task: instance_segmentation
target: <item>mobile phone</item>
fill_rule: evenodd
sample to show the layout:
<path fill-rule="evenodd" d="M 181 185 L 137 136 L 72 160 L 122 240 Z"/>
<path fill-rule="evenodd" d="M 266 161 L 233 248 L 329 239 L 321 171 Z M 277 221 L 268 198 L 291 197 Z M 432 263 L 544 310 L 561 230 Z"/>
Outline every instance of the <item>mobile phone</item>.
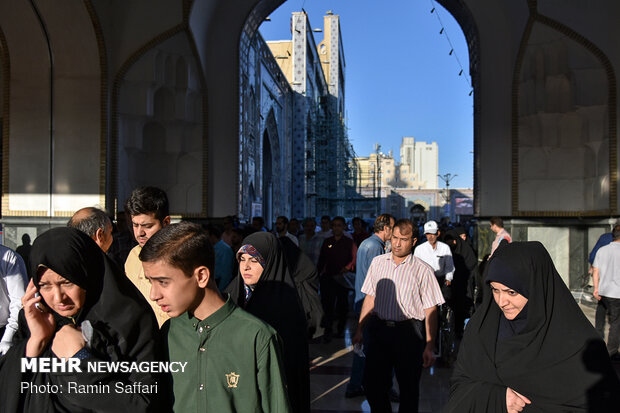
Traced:
<path fill-rule="evenodd" d="M 46 312 L 46 308 L 44 303 L 42 299 L 41 301 L 35 303 L 35 308 L 36 308 L 41 312 Z M 41 296 L 39 292 L 35 292 L 35 297 L 39 297 Z"/>

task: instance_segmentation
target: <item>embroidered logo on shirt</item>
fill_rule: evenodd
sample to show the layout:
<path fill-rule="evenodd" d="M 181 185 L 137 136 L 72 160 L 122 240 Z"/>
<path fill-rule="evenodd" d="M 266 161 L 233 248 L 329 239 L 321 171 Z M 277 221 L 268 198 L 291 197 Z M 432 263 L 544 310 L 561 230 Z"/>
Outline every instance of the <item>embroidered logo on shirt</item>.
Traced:
<path fill-rule="evenodd" d="M 239 375 L 234 372 L 229 373 L 231 374 L 226 374 L 227 381 L 229 389 L 230 388 L 237 388 L 238 383 L 240 375 Z"/>

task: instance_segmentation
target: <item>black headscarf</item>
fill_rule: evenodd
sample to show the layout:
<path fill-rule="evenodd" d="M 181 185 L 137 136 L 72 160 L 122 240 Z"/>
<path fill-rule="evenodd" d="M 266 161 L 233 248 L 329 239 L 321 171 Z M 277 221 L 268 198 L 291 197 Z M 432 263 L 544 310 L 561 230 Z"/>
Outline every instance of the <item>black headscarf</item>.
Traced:
<path fill-rule="evenodd" d="M 319 295 L 319 280 L 318 271 L 315 265 L 309 257 L 288 237 L 277 238 L 281 245 L 287 261 L 291 275 L 293 276 L 301 303 L 305 313 L 308 326 L 309 336 L 312 336 L 318 329 L 324 314 Z"/>
<path fill-rule="evenodd" d="M 281 337 L 283 342 L 283 356 L 287 378 L 289 398 L 294 412 L 308 412 L 310 407 L 308 356 L 308 345 L 306 335 L 306 318 L 300 302 L 294 281 L 290 273 L 284 253 L 278 240 L 273 234 L 266 232 L 255 232 L 244 239 L 242 245 L 252 245 L 264 260 L 263 271 L 259 280 L 255 285 L 249 300 L 245 302 L 245 289 L 243 278 L 240 274 L 229 285 L 227 289 L 233 300 L 247 311 L 271 325 Z"/>
<path fill-rule="evenodd" d="M 113 361 L 156 361 L 159 354 L 156 347 L 157 324 L 152 310 L 141 294 L 130 281 L 87 235 L 73 228 L 58 227 L 41 234 L 33 243 L 30 260 L 34 284 L 38 286 L 42 271 L 37 271 L 40 265 L 50 269 L 87 291 L 84 307 L 72 318 L 63 317 L 52 311 L 56 320 L 56 331 L 69 322 L 82 327 L 89 325 L 92 329 L 89 346 L 90 360 Z M 153 406 L 162 405 L 161 400 L 155 401 L 156 395 L 115 393 L 114 382 L 152 384 L 158 379 L 150 373 L 132 373 L 125 375 L 87 373 L 84 367 L 81 373 L 66 374 L 44 373 L 20 373 L 20 364 L 30 332 L 22 309 L 20 313 L 18 331 L 14 337 L 14 345 L 0 361 L 0 412 L 48 412 L 65 411 L 78 412 L 153 411 Z M 20 381 L 26 381 L 35 384 L 58 384 L 67 389 L 68 381 L 75 381 L 81 384 L 111 383 L 112 392 L 103 394 L 70 394 L 66 392 L 55 394 L 44 394 L 20 393 Z M 49 344 L 39 357 L 55 357 Z M 160 392 L 167 392 L 166 388 L 159 388 Z"/>
<path fill-rule="evenodd" d="M 498 282 L 515 291 L 527 299 L 530 295 L 529 291 L 527 269 L 520 260 L 513 256 L 492 259 L 489 264 L 485 280 L 488 285 L 491 282 Z M 502 312 L 500 315 L 500 322 L 498 332 L 498 341 L 511 337 L 519 333 L 525 328 L 527 321 L 528 304 L 526 303 L 524 307 L 514 319 L 510 320 L 506 318 Z"/>
<path fill-rule="evenodd" d="M 499 342 L 498 335 L 501 313 L 490 292 L 485 293 L 484 301 L 468 324 L 460 350 L 452 381 L 451 396 L 444 412 L 506 412 L 505 394 L 507 386 L 529 398 L 533 403 L 525 407 L 524 412 L 594 412 L 598 413 L 617 412 L 620 394 L 620 384 L 609 359 L 605 345 L 576 303 L 572 295 L 557 272 L 547 251 L 540 242 L 510 243 L 497 250 L 489 263 L 499 260 L 517 274 L 529 294 L 526 324 L 518 334 Z"/>
<path fill-rule="evenodd" d="M 104 270 L 104 256 L 98 246 L 92 239 L 82 232 L 77 230 L 71 231 L 67 229 L 55 229 L 46 232 L 36 239 L 31 253 L 30 268 L 35 286 L 39 289 L 39 285 L 44 269 L 48 268 L 59 274 L 66 279 L 87 291 L 84 307 L 73 317 L 64 317 L 51 310 L 55 318 L 57 330 L 66 324 L 72 322 L 78 325 L 100 297 L 103 286 Z"/>
<path fill-rule="evenodd" d="M 478 260 L 472 247 L 460 237 L 460 232 L 454 229 L 446 232 L 446 240 L 455 240 L 455 244 L 451 245 L 455 271 L 452 284 L 454 289 L 457 290 L 456 295 L 461 295 L 473 300 L 474 278 L 477 270 Z"/>

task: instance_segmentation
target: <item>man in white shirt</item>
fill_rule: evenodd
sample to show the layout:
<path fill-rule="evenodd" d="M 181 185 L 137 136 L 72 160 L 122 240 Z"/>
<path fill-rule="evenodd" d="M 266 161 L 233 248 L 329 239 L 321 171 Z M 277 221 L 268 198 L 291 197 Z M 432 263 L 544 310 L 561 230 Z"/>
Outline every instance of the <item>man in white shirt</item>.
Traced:
<path fill-rule="evenodd" d="M 431 219 L 424 226 L 424 230 L 427 240 L 416 248 L 413 254 L 432 267 L 440 285 L 444 284 L 449 286 L 452 282 L 454 271 L 455 270 L 451 251 L 448 245 L 438 240 L 440 233 L 437 223 Z"/>
<path fill-rule="evenodd" d="M 25 265 L 21 256 L 9 248 L 0 244 L 0 351 L 0 355 L 5 353 L 11 346 L 13 336 L 17 330 L 18 324 L 18 314 L 22 306 L 21 300 L 25 292 L 25 288 L 28 281 Z"/>
<path fill-rule="evenodd" d="M 288 225 L 289 221 L 287 217 L 283 216 L 277 216 L 275 226 L 276 237 L 286 237 L 290 239 L 296 246 L 299 246 L 299 242 L 296 236 L 288 232 Z"/>
<path fill-rule="evenodd" d="M 607 348 L 610 355 L 615 360 L 620 359 L 620 356 L 618 352 L 620 344 L 620 225 L 616 225 L 613 229 L 612 233 L 613 241 L 609 244 L 599 249 L 596 254 L 593 265 L 593 278 L 594 290 L 593 294 L 596 299 L 603 302 L 609 313 L 609 321 L 610 325 L 607 343 Z"/>

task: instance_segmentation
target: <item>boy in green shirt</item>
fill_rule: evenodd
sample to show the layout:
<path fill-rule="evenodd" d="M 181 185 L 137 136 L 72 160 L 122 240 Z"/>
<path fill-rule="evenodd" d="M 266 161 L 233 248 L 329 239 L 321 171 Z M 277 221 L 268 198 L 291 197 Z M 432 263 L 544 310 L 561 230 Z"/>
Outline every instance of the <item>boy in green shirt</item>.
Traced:
<path fill-rule="evenodd" d="M 175 412 L 246 412 L 250 413 L 263 412 L 286 413 L 290 412 L 281 358 L 281 342 L 274 329 L 262 321 L 239 308 L 227 297 L 220 295 L 213 275 L 214 253 L 207 234 L 200 226 L 187 222 L 166 226 L 152 236 L 143 247 L 140 256 L 146 277 L 151 283 L 150 299 L 156 302 L 171 318 L 162 327 L 162 335 L 170 362 L 187 363 L 182 371 L 172 372 L 172 382 Z"/>

